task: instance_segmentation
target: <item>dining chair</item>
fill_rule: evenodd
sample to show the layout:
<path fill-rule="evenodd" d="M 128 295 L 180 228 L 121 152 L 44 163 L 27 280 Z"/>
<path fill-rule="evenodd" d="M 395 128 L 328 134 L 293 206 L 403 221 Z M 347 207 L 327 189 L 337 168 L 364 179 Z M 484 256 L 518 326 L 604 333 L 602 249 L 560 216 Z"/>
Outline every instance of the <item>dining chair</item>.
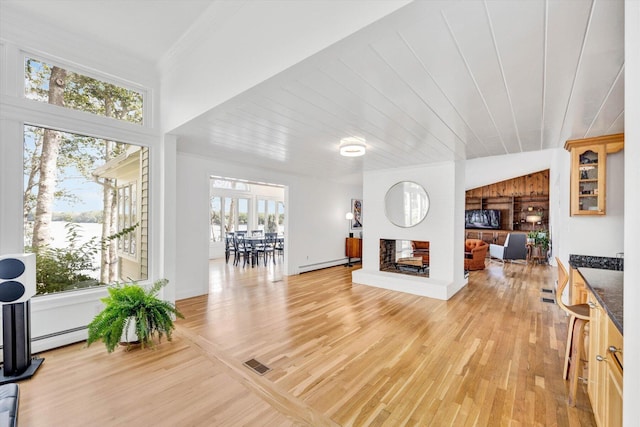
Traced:
<path fill-rule="evenodd" d="M 230 256 L 233 252 L 234 258 L 234 265 L 237 256 L 236 249 L 234 243 L 234 236 L 231 234 L 226 234 L 225 237 L 225 261 L 228 265 L 229 258 L 230 260 Z"/>
<path fill-rule="evenodd" d="M 276 253 L 284 259 L 284 238 L 276 238 L 276 243 L 274 249 Z"/>
<path fill-rule="evenodd" d="M 238 265 L 241 257 L 243 260 L 243 267 L 247 265 L 247 261 L 253 266 L 254 251 L 252 246 L 246 242 L 244 233 L 236 233 L 234 239 L 235 250 L 238 257 L 235 260 L 234 265 Z"/>
<path fill-rule="evenodd" d="M 277 237 L 277 233 L 267 232 L 264 236 L 264 241 L 261 245 L 257 250 L 258 261 L 261 253 L 264 260 L 264 265 L 267 266 L 267 260 L 270 255 L 273 260 L 274 265 L 275 263 L 275 256 L 274 256 Z"/>

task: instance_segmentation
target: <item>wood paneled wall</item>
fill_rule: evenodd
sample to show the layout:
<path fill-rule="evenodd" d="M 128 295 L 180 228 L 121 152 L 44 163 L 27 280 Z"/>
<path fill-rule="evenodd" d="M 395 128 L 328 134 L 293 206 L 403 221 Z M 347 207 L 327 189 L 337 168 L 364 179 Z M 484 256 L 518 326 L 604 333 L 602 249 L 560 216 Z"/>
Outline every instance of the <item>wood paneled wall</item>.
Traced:
<path fill-rule="evenodd" d="M 542 171 L 495 183 L 485 186 L 467 190 L 466 197 L 482 198 L 499 197 L 512 197 L 535 196 L 549 196 L 549 169 Z"/>

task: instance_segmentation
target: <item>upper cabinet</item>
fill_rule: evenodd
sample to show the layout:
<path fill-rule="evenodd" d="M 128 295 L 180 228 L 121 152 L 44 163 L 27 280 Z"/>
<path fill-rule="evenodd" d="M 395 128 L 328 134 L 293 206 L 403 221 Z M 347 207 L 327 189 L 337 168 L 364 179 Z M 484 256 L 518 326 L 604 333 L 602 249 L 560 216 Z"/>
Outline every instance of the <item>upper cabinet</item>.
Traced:
<path fill-rule="evenodd" d="M 570 191 L 570 215 L 606 215 L 606 155 L 622 150 L 624 145 L 624 133 L 577 140 L 570 140 L 566 142 L 565 147 L 571 154 Z"/>
<path fill-rule="evenodd" d="M 590 145 L 573 148 L 571 151 L 572 155 L 571 178 L 571 215 L 605 215 L 606 171 L 606 154 L 604 145 Z"/>

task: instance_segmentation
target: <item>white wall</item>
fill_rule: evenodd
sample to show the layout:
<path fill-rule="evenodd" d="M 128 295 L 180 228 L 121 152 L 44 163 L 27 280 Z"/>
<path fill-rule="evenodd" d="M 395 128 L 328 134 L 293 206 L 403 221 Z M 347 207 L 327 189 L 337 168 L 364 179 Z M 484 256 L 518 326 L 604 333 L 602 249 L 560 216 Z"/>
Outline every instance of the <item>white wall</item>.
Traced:
<path fill-rule="evenodd" d="M 640 408 L 637 404 L 640 400 L 640 365 L 635 361 L 640 360 L 640 311 L 637 307 L 640 303 L 640 265 L 637 261 L 640 257 L 640 248 L 637 242 L 640 235 L 640 222 L 637 217 L 640 210 L 640 124 L 637 119 L 640 115 L 640 3 L 636 0 L 626 0 L 625 7 L 625 115 L 625 183 L 625 219 L 624 232 L 627 237 L 624 247 L 625 256 L 624 291 L 624 347 L 626 364 L 624 374 L 624 426 L 637 426 L 640 413 Z"/>
<path fill-rule="evenodd" d="M 542 151 L 530 152 L 498 156 L 486 157 L 467 160 L 465 163 L 465 190 L 476 188 L 509 179 L 550 168 L 555 154 L 556 150 L 544 150 Z"/>
<path fill-rule="evenodd" d="M 339 264 L 345 263 L 345 241 L 348 231 L 348 223 L 345 219 L 345 213 L 349 211 L 351 198 L 362 198 L 361 187 L 320 180 L 287 175 L 242 166 L 179 152 L 177 162 L 177 204 L 178 208 L 176 226 L 176 268 L 177 279 L 176 298 L 180 299 L 208 293 L 208 213 L 209 175 L 219 175 L 278 184 L 286 186 L 285 203 L 285 270 L 288 275 Z M 365 220 L 365 234 L 367 229 Z"/>
<path fill-rule="evenodd" d="M 380 287 L 442 299 L 448 299 L 465 285 L 463 261 L 464 251 L 464 169 L 463 165 L 451 162 L 432 165 L 364 172 L 364 188 L 363 215 L 366 220 L 367 229 L 363 241 L 363 269 L 352 272 L 353 282 Z M 430 241 L 430 269 L 428 278 L 384 272 L 379 272 L 379 239 L 394 239 Z M 430 196 L 430 208 L 425 220 L 416 226 L 409 228 L 397 227 L 386 218 L 384 202 L 386 191 L 399 181 L 412 181 L 422 185 Z"/>
<path fill-rule="evenodd" d="M 214 2 L 164 60 L 161 65 L 163 71 L 162 88 L 163 129 L 169 131 L 310 56 L 405 5 L 409 0 L 381 1 L 297 1 L 273 0 L 266 2 L 259 1 L 235 2 Z"/>

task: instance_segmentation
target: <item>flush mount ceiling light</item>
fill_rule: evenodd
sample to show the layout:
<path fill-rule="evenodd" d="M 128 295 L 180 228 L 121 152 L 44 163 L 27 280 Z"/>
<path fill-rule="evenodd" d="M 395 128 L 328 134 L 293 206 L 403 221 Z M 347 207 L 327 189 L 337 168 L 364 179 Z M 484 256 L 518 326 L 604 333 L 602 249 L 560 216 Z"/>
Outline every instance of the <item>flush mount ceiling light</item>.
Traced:
<path fill-rule="evenodd" d="M 361 138 L 355 137 L 348 137 L 340 140 L 340 155 L 348 157 L 356 157 L 364 155 L 366 150 L 365 140 Z"/>

